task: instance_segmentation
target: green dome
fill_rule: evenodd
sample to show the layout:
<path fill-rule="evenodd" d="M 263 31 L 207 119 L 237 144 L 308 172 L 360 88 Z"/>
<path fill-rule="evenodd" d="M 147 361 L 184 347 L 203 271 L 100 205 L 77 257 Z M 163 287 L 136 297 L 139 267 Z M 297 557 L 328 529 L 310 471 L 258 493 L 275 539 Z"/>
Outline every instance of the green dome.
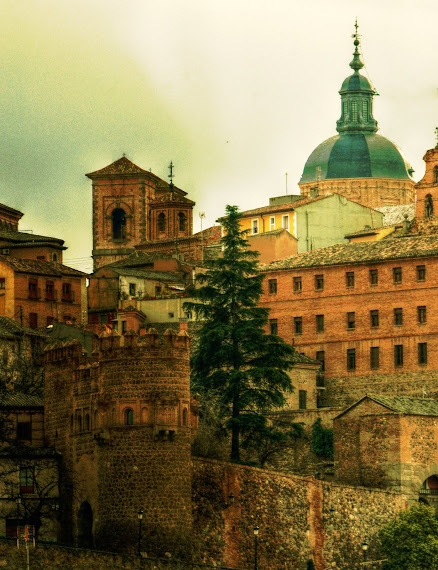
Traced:
<path fill-rule="evenodd" d="M 368 92 L 374 95 L 375 91 L 370 82 L 366 77 L 358 73 L 354 73 L 345 79 L 339 92 L 341 95 L 348 92 L 354 92 L 358 91 L 363 92 Z"/>
<path fill-rule="evenodd" d="M 382 178 L 404 180 L 412 180 L 411 175 L 413 171 L 411 167 L 396 144 L 382 136 L 375 133 L 346 133 L 329 138 L 319 145 L 310 155 L 305 165 L 300 184 L 320 180 L 350 178 Z"/>

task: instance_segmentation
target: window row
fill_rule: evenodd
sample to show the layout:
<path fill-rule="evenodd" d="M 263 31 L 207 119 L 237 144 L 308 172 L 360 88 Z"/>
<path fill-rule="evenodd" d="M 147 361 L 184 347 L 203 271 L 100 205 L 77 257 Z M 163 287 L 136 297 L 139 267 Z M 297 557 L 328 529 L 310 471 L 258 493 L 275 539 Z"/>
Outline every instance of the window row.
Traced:
<path fill-rule="evenodd" d="M 28 326 L 35 329 L 39 327 L 45 325 L 39 323 L 38 314 L 39 313 L 31 312 L 30 311 L 28 319 Z M 70 315 L 64 314 L 63 317 L 63 322 L 66 324 L 71 324 L 75 323 L 76 319 Z M 55 317 L 51 316 L 47 316 L 46 319 L 45 326 L 51 326 L 55 321 Z"/>
<path fill-rule="evenodd" d="M 379 345 L 374 347 L 370 347 L 369 360 L 369 369 L 376 370 L 380 368 L 380 349 Z M 403 367 L 404 363 L 404 347 L 401 343 L 393 346 L 394 367 Z M 356 349 L 352 348 L 346 350 L 346 365 L 347 371 L 355 371 L 357 362 L 356 357 Z M 422 342 L 417 344 L 417 361 L 419 365 L 427 365 L 427 342 Z"/>
<path fill-rule="evenodd" d="M 251 234 L 254 235 L 260 233 L 259 218 L 251 219 Z M 284 229 L 289 230 L 289 215 L 287 214 L 282 216 L 281 223 L 281 227 Z M 269 216 L 269 231 L 274 231 L 276 228 L 275 216 Z"/>
<path fill-rule="evenodd" d="M 42 297 L 38 279 L 34 278 L 30 278 L 28 282 L 28 298 L 33 299 L 39 299 Z M 55 282 L 51 280 L 45 280 L 44 299 L 51 301 L 57 301 L 57 292 L 55 286 Z M 67 283 L 62 283 L 61 296 L 61 300 L 70 302 L 74 300 L 74 292 L 71 283 L 65 282 Z M 1 281 L 0 283 L 0 289 L 1 287 Z"/>
<path fill-rule="evenodd" d="M 187 220 L 187 216 L 182 212 L 177 213 L 177 223 L 178 231 L 182 232 L 186 232 Z M 162 232 L 166 231 L 166 223 L 167 225 L 166 215 L 163 211 L 157 215 L 157 228 L 158 232 Z"/>
<path fill-rule="evenodd" d="M 393 284 L 401 284 L 403 281 L 403 272 L 402 267 L 394 267 L 392 270 Z M 426 265 L 416 265 L 416 282 L 422 282 L 426 281 Z M 351 289 L 355 287 L 355 271 L 347 271 L 345 274 L 345 282 L 346 288 Z M 378 269 L 369 269 L 369 286 L 377 286 L 379 283 L 379 274 Z M 324 289 L 324 274 L 315 274 L 313 278 L 314 280 L 314 289 L 320 291 Z M 292 278 L 292 290 L 297 293 L 303 290 L 302 276 L 296 276 Z M 268 290 L 269 294 L 277 294 L 277 279 L 268 279 Z"/>
<path fill-rule="evenodd" d="M 369 326 L 372 328 L 376 328 L 380 326 L 380 314 L 379 310 L 369 310 Z M 392 321 L 394 326 L 403 326 L 403 308 L 394 308 Z M 315 316 L 315 329 L 318 334 L 325 331 L 325 314 L 319 314 Z M 427 310 L 426 306 L 422 305 L 417 307 L 417 324 L 425 324 L 427 321 Z M 347 312 L 345 321 L 347 330 L 354 330 L 356 327 L 356 312 Z M 294 329 L 294 334 L 303 334 L 303 317 L 299 316 L 293 317 Z M 278 334 L 278 323 L 277 319 L 270 319 L 270 334 Z"/>

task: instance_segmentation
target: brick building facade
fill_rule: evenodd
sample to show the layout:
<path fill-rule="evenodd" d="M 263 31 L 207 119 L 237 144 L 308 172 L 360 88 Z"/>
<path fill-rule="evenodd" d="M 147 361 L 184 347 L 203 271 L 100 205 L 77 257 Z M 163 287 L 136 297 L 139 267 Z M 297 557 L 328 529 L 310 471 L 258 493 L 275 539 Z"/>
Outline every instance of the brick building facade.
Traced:
<path fill-rule="evenodd" d="M 168 246 L 173 252 L 173 240 L 190 237 L 193 233 L 193 219 L 192 210 L 195 203 L 186 197 L 186 192 L 164 181 L 154 174 L 139 167 L 123 156 L 118 160 L 104 168 L 86 175 L 92 180 L 93 198 L 93 256 L 95 269 L 123 258 L 133 252 L 136 246 L 142 243 L 170 240 L 172 245 Z"/>

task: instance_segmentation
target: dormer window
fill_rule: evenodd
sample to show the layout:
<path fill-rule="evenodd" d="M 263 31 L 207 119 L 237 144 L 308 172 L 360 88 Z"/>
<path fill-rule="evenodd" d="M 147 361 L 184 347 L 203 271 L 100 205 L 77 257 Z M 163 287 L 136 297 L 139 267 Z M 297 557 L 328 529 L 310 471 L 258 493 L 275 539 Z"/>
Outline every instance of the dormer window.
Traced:
<path fill-rule="evenodd" d="M 126 239 L 126 215 L 124 210 L 120 208 L 115 208 L 112 213 L 112 235 L 113 239 Z"/>

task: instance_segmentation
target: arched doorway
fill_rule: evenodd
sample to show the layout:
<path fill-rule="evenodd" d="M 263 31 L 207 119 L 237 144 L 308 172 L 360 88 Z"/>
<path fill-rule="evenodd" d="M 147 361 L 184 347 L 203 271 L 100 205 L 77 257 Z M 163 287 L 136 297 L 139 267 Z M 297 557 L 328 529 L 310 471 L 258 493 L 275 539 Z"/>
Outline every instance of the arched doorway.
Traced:
<path fill-rule="evenodd" d="M 78 512 L 77 524 L 78 532 L 78 546 L 84 548 L 93 548 L 93 536 L 92 532 L 93 522 L 93 514 L 92 509 L 89 503 L 86 501 L 82 503 Z"/>
<path fill-rule="evenodd" d="M 438 475 L 432 475 L 424 480 L 419 492 L 419 502 L 429 505 L 434 507 L 437 514 L 438 514 Z"/>

